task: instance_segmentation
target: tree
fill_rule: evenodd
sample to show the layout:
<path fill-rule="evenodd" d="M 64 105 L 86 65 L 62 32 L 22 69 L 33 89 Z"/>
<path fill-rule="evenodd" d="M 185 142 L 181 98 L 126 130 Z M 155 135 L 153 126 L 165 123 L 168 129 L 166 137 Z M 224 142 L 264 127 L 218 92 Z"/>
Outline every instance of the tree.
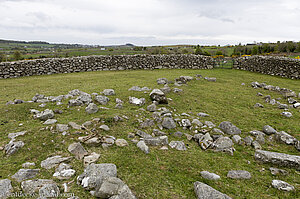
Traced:
<path fill-rule="evenodd" d="M 258 46 L 254 46 L 251 51 L 252 56 L 253 55 L 257 55 L 258 53 Z"/>
<path fill-rule="evenodd" d="M 195 50 L 195 54 L 198 55 L 203 55 L 203 52 L 199 45 L 198 44 Z"/>
<path fill-rule="evenodd" d="M 287 48 L 289 52 L 294 52 L 296 49 L 297 48 L 294 42 L 290 41 L 288 42 L 287 43 Z"/>
<path fill-rule="evenodd" d="M 15 60 L 19 60 L 22 59 L 22 55 L 21 55 L 20 51 L 14 51 L 14 52 L 13 56 Z"/>
<path fill-rule="evenodd" d="M 0 62 L 5 61 L 5 56 L 3 52 L 0 52 Z"/>
<path fill-rule="evenodd" d="M 298 42 L 297 45 L 296 51 L 299 52 L 300 52 L 300 42 Z"/>
<path fill-rule="evenodd" d="M 223 55 L 222 51 L 218 51 L 217 50 L 216 55 Z"/>

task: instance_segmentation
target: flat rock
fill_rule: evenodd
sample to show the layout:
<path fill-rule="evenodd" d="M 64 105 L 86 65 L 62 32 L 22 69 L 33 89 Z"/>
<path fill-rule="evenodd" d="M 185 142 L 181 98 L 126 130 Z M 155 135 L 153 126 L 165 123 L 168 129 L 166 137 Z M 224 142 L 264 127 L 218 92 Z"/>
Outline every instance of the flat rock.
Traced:
<path fill-rule="evenodd" d="M 132 104 L 139 106 L 143 106 L 144 105 L 146 100 L 144 99 L 146 98 L 141 98 L 131 97 L 130 95 L 129 99 L 129 103 Z"/>
<path fill-rule="evenodd" d="M 185 145 L 184 142 L 180 141 L 171 141 L 169 144 L 170 147 L 180 151 L 188 150 L 187 149 Z"/>
<path fill-rule="evenodd" d="M 23 141 L 16 141 L 13 139 L 6 145 L 5 145 L 4 149 L 6 154 L 9 155 L 11 155 L 15 153 L 21 148 L 25 145 Z"/>
<path fill-rule="evenodd" d="M 281 132 L 276 132 L 275 135 L 275 139 L 280 142 L 284 143 L 288 145 L 294 145 L 297 141 L 297 139 L 287 133 L 283 131 L 279 131 Z"/>
<path fill-rule="evenodd" d="M 123 147 L 128 146 L 128 142 L 124 139 L 117 139 L 115 142 L 116 145 L 120 147 Z"/>
<path fill-rule="evenodd" d="M 51 156 L 53 157 L 50 157 L 46 159 L 41 162 L 41 167 L 46 169 L 50 169 L 55 167 L 61 163 L 63 162 L 67 162 L 71 160 L 73 158 L 69 157 L 55 156 Z"/>
<path fill-rule="evenodd" d="M 137 143 L 137 147 L 143 151 L 144 153 L 148 154 L 150 152 L 149 148 L 144 141 L 140 141 Z"/>
<path fill-rule="evenodd" d="M 9 198 L 7 197 L 12 193 L 13 189 L 12 185 L 11 184 L 11 180 L 7 179 L 1 179 L 0 182 L 0 198 L 3 199 Z"/>
<path fill-rule="evenodd" d="M 201 112 L 197 114 L 199 117 L 209 117 L 209 114 Z"/>
<path fill-rule="evenodd" d="M 47 125 L 51 125 L 56 123 L 58 121 L 55 119 L 48 119 L 42 124 Z"/>
<path fill-rule="evenodd" d="M 98 128 L 104 130 L 105 131 L 109 131 L 110 129 L 107 125 L 103 124 L 105 125 L 102 125 Z"/>
<path fill-rule="evenodd" d="M 219 126 L 219 128 L 225 133 L 231 135 L 241 134 L 241 130 L 230 122 L 226 121 L 222 122 Z"/>
<path fill-rule="evenodd" d="M 90 103 L 85 109 L 85 110 L 88 114 L 92 114 L 98 112 L 99 109 L 97 105 L 93 103 Z"/>
<path fill-rule="evenodd" d="M 197 182 L 194 183 L 194 189 L 197 199 L 231 199 L 230 197 L 225 194 L 222 193 L 213 188 L 206 184 L 197 181 Z"/>
<path fill-rule="evenodd" d="M 69 128 L 67 124 L 57 124 L 56 126 L 56 130 L 59 132 L 69 131 L 68 130 Z"/>
<path fill-rule="evenodd" d="M 51 110 L 47 109 L 41 112 L 36 114 L 35 117 L 35 118 L 40 120 L 45 121 L 49 119 L 52 119 L 54 116 L 54 112 Z"/>
<path fill-rule="evenodd" d="M 25 135 L 27 132 L 28 131 L 20 131 L 22 132 L 13 133 L 9 133 L 8 136 L 9 139 L 14 139 L 18 137 L 19 136 Z"/>
<path fill-rule="evenodd" d="M 144 142 L 148 145 L 155 146 L 159 146 L 168 145 L 168 136 L 161 136 L 159 137 L 148 137 L 144 139 Z"/>
<path fill-rule="evenodd" d="M 105 91 L 104 89 L 102 93 L 107 96 L 114 95 L 115 95 L 115 91 L 112 89 L 105 89 Z"/>
<path fill-rule="evenodd" d="M 285 153 L 269 152 L 271 151 L 256 150 L 254 157 L 255 157 L 255 160 L 265 163 L 270 163 L 276 165 L 278 165 L 284 167 L 294 168 L 298 170 L 300 170 L 300 156 L 284 154 Z"/>
<path fill-rule="evenodd" d="M 74 122 L 69 122 L 68 124 L 72 129 L 81 130 L 82 128 L 82 127 Z"/>
<path fill-rule="evenodd" d="M 263 132 L 268 135 L 275 134 L 277 131 L 272 127 L 268 125 L 265 125 L 263 128 Z"/>
<path fill-rule="evenodd" d="M 77 184 L 88 190 L 90 190 L 96 188 L 96 187 L 101 185 L 105 178 L 110 177 L 117 177 L 117 168 L 115 164 L 106 163 L 102 164 L 96 164 L 92 163 L 85 168 L 83 173 L 77 177 Z"/>
<path fill-rule="evenodd" d="M 79 142 L 75 143 L 72 143 L 70 146 L 69 144 L 68 151 L 74 155 L 75 155 L 75 158 L 78 159 L 83 159 L 84 156 L 88 155 L 88 153 Z"/>
<path fill-rule="evenodd" d="M 251 178 L 251 174 L 247 171 L 241 170 L 232 170 L 228 172 L 227 177 L 234 179 L 249 179 Z"/>
<path fill-rule="evenodd" d="M 89 155 L 84 157 L 83 161 L 85 166 L 86 166 L 97 161 L 100 157 L 100 154 L 98 154 L 94 152 L 93 152 Z"/>
<path fill-rule="evenodd" d="M 233 141 L 228 137 L 222 137 L 218 138 L 214 143 L 214 146 L 215 150 L 220 151 L 221 151 L 232 148 L 233 145 Z"/>
<path fill-rule="evenodd" d="M 60 195 L 60 191 L 57 185 L 53 183 L 54 184 L 46 184 L 41 188 L 39 190 L 39 198 L 51 198 L 55 197 L 55 198 Z"/>
<path fill-rule="evenodd" d="M 72 177 L 76 172 L 73 168 L 72 170 L 72 166 L 64 163 L 61 163 L 58 167 L 57 169 L 56 167 L 55 174 L 54 172 L 53 177 L 60 179 L 68 179 Z"/>
<path fill-rule="evenodd" d="M 204 150 L 208 149 L 212 144 L 213 142 L 213 138 L 209 135 L 211 134 L 207 133 L 206 134 L 202 136 L 200 135 L 202 137 L 199 137 L 198 142 L 201 148 Z"/>
<path fill-rule="evenodd" d="M 288 171 L 281 169 L 270 167 L 272 168 L 269 168 L 270 171 L 272 175 L 288 175 Z"/>
<path fill-rule="evenodd" d="M 272 180 L 272 186 L 277 189 L 279 190 L 288 191 L 293 191 L 295 189 L 294 186 L 291 185 L 286 182 L 279 180 Z"/>
<path fill-rule="evenodd" d="M 33 194 L 41 189 L 44 185 L 48 184 L 52 184 L 56 183 L 52 180 L 46 179 L 36 179 L 34 180 L 30 180 L 24 181 L 21 183 L 21 187 L 24 193 L 31 194 Z"/>
<path fill-rule="evenodd" d="M 201 171 L 200 173 L 203 178 L 210 180 L 219 180 L 220 178 L 220 176 L 214 173 L 211 173 L 207 171 Z"/>
<path fill-rule="evenodd" d="M 166 117 L 163 119 L 162 126 L 167 129 L 171 129 L 176 128 L 176 124 L 174 120 L 172 119 L 174 118 Z"/>
<path fill-rule="evenodd" d="M 106 105 L 109 101 L 110 99 L 108 97 L 100 95 L 99 95 L 95 97 L 95 100 L 102 105 Z"/>
<path fill-rule="evenodd" d="M 291 112 L 290 112 L 284 111 L 286 112 L 282 112 L 281 115 L 285 117 L 289 118 L 293 116 Z"/>
<path fill-rule="evenodd" d="M 33 178 L 41 171 L 38 169 L 21 169 L 11 177 L 14 179 L 18 182 L 20 182 L 24 180 L 31 179 L 29 178 Z"/>
<path fill-rule="evenodd" d="M 32 162 L 26 162 L 22 164 L 22 167 L 25 168 L 35 167 L 36 164 Z"/>

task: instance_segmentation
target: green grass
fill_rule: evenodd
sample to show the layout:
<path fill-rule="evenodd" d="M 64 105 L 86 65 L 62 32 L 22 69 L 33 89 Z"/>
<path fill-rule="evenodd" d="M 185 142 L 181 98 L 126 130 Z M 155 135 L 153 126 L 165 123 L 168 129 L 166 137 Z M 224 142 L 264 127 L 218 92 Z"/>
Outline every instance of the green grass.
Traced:
<path fill-rule="evenodd" d="M 105 150 L 100 147 L 86 147 L 88 151 L 100 153 L 101 157 L 97 163 L 113 163 L 117 165 L 119 177 L 124 180 L 139 198 L 176 199 L 186 198 L 191 199 L 195 198 L 193 187 L 194 181 L 201 181 L 234 198 L 299 198 L 300 178 L 299 173 L 293 169 L 283 168 L 289 171 L 290 175 L 273 177 L 268 170 L 271 165 L 257 163 L 253 158 L 254 148 L 243 146 L 235 146 L 236 150 L 233 156 L 227 154 L 214 152 L 210 150 L 204 151 L 193 141 L 189 141 L 185 138 L 176 138 L 170 135 L 169 140 L 181 140 L 188 144 L 188 150 L 183 152 L 174 150 L 162 151 L 152 146 L 150 154 L 146 155 L 142 152 L 132 143 L 127 138 L 128 133 L 132 132 L 139 127 L 135 115 L 141 114 L 141 117 L 152 118 L 148 112 L 138 112 L 139 107 L 128 104 L 128 96 L 145 97 L 147 102 L 144 108 L 151 103 L 147 94 L 127 90 L 134 85 L 157 88 L 156 79 L 163 77 L 173 80 L 181 75 L 200 75 L 217 78 L 217 82 L 208 82 L 204 80 L 190 82 L 187 86 L 182 86 L 185 92 L 178 94 L 171 93 L 167 95 L 174 100 L 166 107 L 177 109 L 176 113 L 190 113 L 193 117 L 199 112 L 205 112 L 212 115 L 208 118 L 200 119 L 203 123 L 206 119 L 218 125 L 221 121 L 230 121 L 242 130 L 242 137 L 248 136 L 248 132 L 252 130 L 261 130 L 263 126 L 268 124 L 279 130 L 283 130 L 300 139 L 300 110 L 291 110 L 294 116 L 289 119 L 280 116 L 280 110 L 273 106 L 265 103 L 261 97 L 256 96 L 257 91 L 275 98 L 281 97 L 278 93 L 264 90 L 251 88 L 249 84 L 253 81 L 264 82 L 274 85 L 291 89 L 299 93 L 299 80 L 293 80 L 236 70 L 173 70 L 133 71 L 105 71 L 28 77 L 13 79 L 0 80 L 0 147 L 9 142 L 8 133 L 28 130 L 27 134 L 16 139 L 25 141 L 25 146 L 12 156 L 7 157 L 1 152 L 0 171 L 1 179 L 8 178 L 21 168 L 21 164 L 27 161 L 35 162 L 40 168 L 40 162 L 50 156 L 58 154 L 69 155 L 67 147 L 85 133 L 78 134 L 73 131 L 67 136 L 40 130 L 44 125 L 40 122 L 32 118 L 29 109 L 33 108 L 43 110 L 36 104 L 4 105 L 7 101 L 15 99 L 29 100 L 37 93 L 58 96 L 76 88 L 89 93 L 96 92 L 100 93 L 104 88 L 114 88 L 117 96 L 110 97 L 109 110 L 103 110 L 91 115 L 85 114 L 84 107 L 68 109 L 66 105 L 62 105 L 63 114 L 55 116 L 59 123 L 66 123 L 73 120 L 79 124 L 97 117 L 103 119 L 111 128 L 110 133 L 99 132 L 103 135 L 107 134 L 128 140 L 130 146 L 123 148 L 115 146 Z M 268 141 L 262 149 L 300 155 L 294 147 Z M 228 171 L 234 169 L 248 170 L 253 175 L 251 180 L 233 180 L 226 177 Z M 271 187 L 271 179 L 279 179 L 287 182 L 296 187 L 296 191 L 290 193 L 277 190 Z M 90 198 L 90 194 L 82 188 L 76 184 L 76 177 L 74 182 L 70 184 L 71 188 L 70 192 L 82 198 Z M 216 182 L 204 180 L 199 174 L 203 169 L 221 175 L 221 180 Z M 84 170 L 82 162 L 74 159 L 71 164 L 76 170 L 77 177 Z M 123 114 L 130 117 L 129 121 L 116 123 L 111 121 L 113 116 Z M 51 178 L 55 169 L 48 171 L 43 168 L 37 178 Z M 124 109 L 114 109 L 115 101 L 117 97 L 125 101 Z M 256 110 L 253 105 L 258 102 L 264 104 L 265 108 Z M 15 191 L 20 190 L 20 184 L 13 181 Z M 56 109 L 58 107 L 53 104 L 49 103 L 46 108 Z M 179 131 L 189 133 L 177 127 Z M 56 180 L 60 184 L 66 181 Z M 240 84 L 246 82 L 246 87 Z M 151 132 L 152 128 L 145 131 Z M 283 98 L 280 102 L 286 102 Z M 176 132 L 174 130 L 165 132 Z M 265 171 L 260 170 L 265 167 Z"/>

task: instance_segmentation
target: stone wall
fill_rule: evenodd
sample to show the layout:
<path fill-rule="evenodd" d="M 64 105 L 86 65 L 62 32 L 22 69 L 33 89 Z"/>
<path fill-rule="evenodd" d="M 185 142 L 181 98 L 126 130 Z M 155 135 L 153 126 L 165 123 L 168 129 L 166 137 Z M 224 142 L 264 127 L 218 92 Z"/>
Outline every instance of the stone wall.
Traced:
<path fill-rule="evenodd" d="M 235 62 L 233 68 L 238 69 L 244 70 L 261 73 L 270 75 L 274 75 L 293 79 L 300 79 L 300 60 L 282 57 L 262 56 L 252 56 L 250 57 L 243 57 L 235 59 Z"/>
<path fill-rule="evenodd" d="M 0 63 L 0 78 L 11 78 L 24 76 L 41 75 L 47 74 L 68 73 L 90 71 L 115 70 L 159 69 L 212 69 L 215 61 L 209 57 L 198 55 L 117 55 L 115 56 L 90 56 L 67 58 L 52 58 L 11 62 L 4 62 Z"/>

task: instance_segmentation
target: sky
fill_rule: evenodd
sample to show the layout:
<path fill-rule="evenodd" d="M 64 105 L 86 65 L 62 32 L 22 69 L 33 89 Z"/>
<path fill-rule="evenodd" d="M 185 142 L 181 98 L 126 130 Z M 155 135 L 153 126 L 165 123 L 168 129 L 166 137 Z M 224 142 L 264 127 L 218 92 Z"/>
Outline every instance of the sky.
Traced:
<path fill-rule="evenodd" d="M 142 46 L 184 44 L 219 45 L 260 42 L 295 41 L 300 41 L 300 0 L 0 0 L 0 39 L 7 39 L 29 41 L 47 41 L 51 43 L 71 43 L 101 45 L 113 45 L 129 43 Z"/>

